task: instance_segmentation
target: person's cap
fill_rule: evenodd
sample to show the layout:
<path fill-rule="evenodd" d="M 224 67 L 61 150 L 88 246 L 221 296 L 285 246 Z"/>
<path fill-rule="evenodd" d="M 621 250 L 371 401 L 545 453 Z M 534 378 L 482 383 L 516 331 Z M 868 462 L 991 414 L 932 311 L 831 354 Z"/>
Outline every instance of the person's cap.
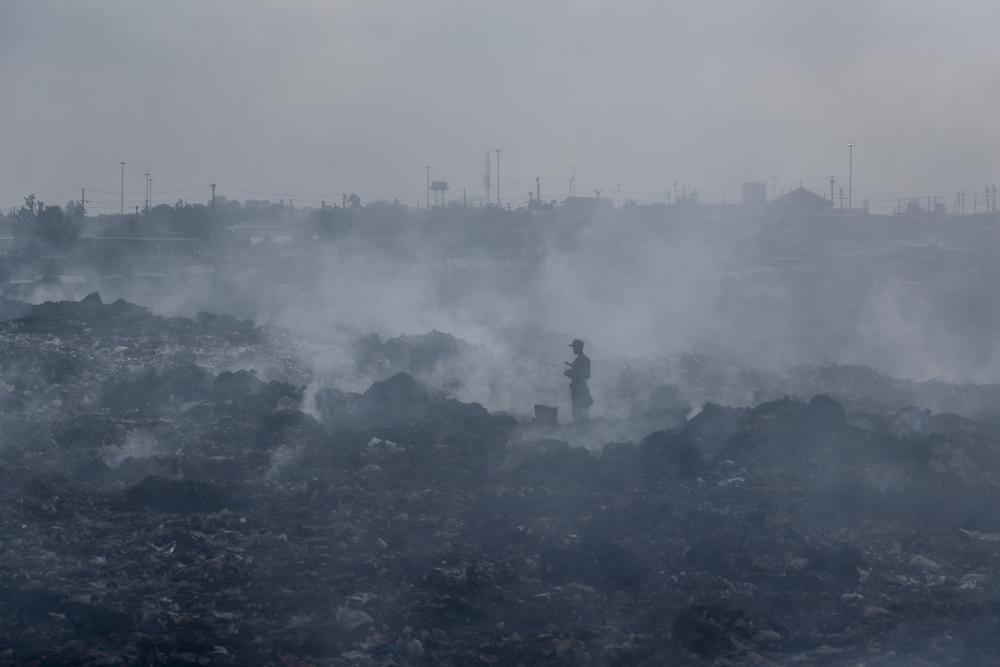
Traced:
<path fill-rule="evenodd" d="M 580 339 L 574 339 L 570 345 L 568 346 L 572 347 L 576 347 L 578 346 L 582 347 L 584 345 L 584 341 Z"/>

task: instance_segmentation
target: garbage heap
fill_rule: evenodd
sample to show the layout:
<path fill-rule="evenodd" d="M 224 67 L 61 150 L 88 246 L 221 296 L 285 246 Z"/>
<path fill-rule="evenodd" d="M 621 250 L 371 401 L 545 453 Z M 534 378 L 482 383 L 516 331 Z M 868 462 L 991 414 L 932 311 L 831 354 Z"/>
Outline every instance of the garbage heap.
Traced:
<path fill-rule="evenodd" d="M 738 409 L 709 403 L 671 428 L 593 450 L 571 446 L 577 428 L 533 426 L 452 398 L 402 372 L 355 394 L 327 387 L 308 397 L 302 386 L 242 370 L 214 370 L 220 360 L 282 358 L 253 324 L 210 314 L 193 319 L 161 318 L 124 301 L 104 305 L 98 296 L 79 302 L 44 304 L 0 325 L 0 665 L 561 665 L 766 664 L 991 665 L 1000 653 L 1000 462 L 997 423 L 915 408 L 865 411 L 820 394 L 806 400 L 784 398 Z M 642 403 L 637 419 L 674 400 L 661 392 Z"/>

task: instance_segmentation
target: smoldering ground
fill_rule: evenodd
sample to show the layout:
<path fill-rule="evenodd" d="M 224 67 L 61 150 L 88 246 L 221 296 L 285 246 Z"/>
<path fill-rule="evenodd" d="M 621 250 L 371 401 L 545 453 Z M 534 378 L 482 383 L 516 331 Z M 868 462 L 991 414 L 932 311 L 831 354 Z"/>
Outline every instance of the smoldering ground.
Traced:
<path fill-rule="evenodd" d="M 971 298 L 993 303 L 978 274 L 942 274 L 919 247 L 903 258 L 853 255 L 850 248 L 866 241 L 835 230 L 777 231 L 792 238 L 776 243 L 768 225 L 708 224 L 682 213 L 666 220 L 627 209 L 598 212 L 581 221 L 542 216 L 529 221 L 523 246 L 542 258 L 504 269 L 480 254 L 484 247 L 461 235 L 446 244 L 433 222 L 408 212 L 414 233 L 406 235 L 404 252 L 361 233 L 334 242 L 312 241 L 304 224 L 289 231 L 299 239 L 289 252 L 217 264 L 208 271 L 143 278 L 140 273 L 111 279 L 94 267 L 76 267 L 77 282 L 49 282 L 19 296 L 29 301 L 80 297 L 97 288 L 108 298 L 124 297 L 162 314 L 191 316 L 200 311 L 226 312 L 287 333 L 302 344 L 302 362 L 328 381 L 356 388 L 372 377 L 351 377 L 352 342 L 372 332 L 384 338 L 438 330 L 480 347 L 438 374 L 437 380 L 454 388 L 461 398 L 524 414 L 536 402 L 568 406 L 561 370 L 571 338 L 584 337 L 594 362 L 594 387 L 606 397 L 623 367 L 641 367 L 678 354 L 706 354 L 740 367 L 782 373 L 798 365 L 862 364 L 901 378 L 989 382 L 1000 374 L 989 320 L 961 309 Z M 474 212 L 462 222 L 467 227 L 485 222 Z M 607 399 L 594 407 L 597 414 L 610 407 Z M 984 261 L 974 260 L 973 267 L 990 272 Z"/>
<path fill-rule="evenodd" d="M 295 338 L 226 316 L 161 317 L 126 302 L 104 303 L 93 295 L 82 302 L 47 303 L 0 325 L 0 360 L 3 364 L 0 532 L 6 585 L 0 600 L 0 663 L 175 662 L 198 664 L 455 664 L 504 662 L 534 664 L 792 663 L 807 660 L 990 664 L 998 650 L 991 602 L 998 576 L 993 552 L 1000 527 L 993 513 L 1000 462 L 995 449 L 998 396 L 987 387 L 905 382 L 859 367 L 798 367 L 784 376 L 742 369 L 706 355 L 682 354 L 624 370 L 614 387 L 625 414 L 615 435 L 602 430 L 610 418 L 588 430 L 527 423 L 462 402 L 412 376 L 441 380 L 452 362 L 463 368 L 489 350 L 442 333 L 393 338 L 365 336 L 351 345 L 351 372 L 385 379 L 351 392 L 317 381 L 315 390 L 221 367 L 256 363 L 292 378 L 311 377 Z M 754 407 L 694 406 L 698 398 L 713 396 Z M 939 414 L 911 406 L 933 403 L 969 415 Z M 592 450 L 568 444 L 590 438 L 603 445 Z"/>
<path fill-rule="evenodd" d="M 873 253 L 869 230 L 833 218 L 795 227 L 766 219 L 707 221 L 681 209 L 597 206 L 590 216 L 450 210 L 451 221 L 392 206 L 401 228 L 323 238 L 311 215 L 283 222 L 295 243 L 220 252 L 169 272 L 86 264 L 70 256 L 58 272 L 47 262 L 20 268 L 44 276 L 30 301 L 101 288 L 82 300 L 39 304 L 6 301 L 0 329 L 0 414 L 5 502 L 0 507 L 12 584 L 0 599 L 4 659 L 85 662 L 111 652 L 132 662 L 451 663 L 647 664 L 858 659 L 865 656 L 988 664 L 997 653 L 991 608 L 997 573 L 991 557 L 1000 527 L 991 513 L 1000 466 L 995 450 L 1000 388 L 924 377 L 990 377 L 990 320 L 968 312 L 969 298 L 994 299 L 976 281 L 990 271 L 987 253 L 974 257 L 976 273 L 941 270 L 954 248 L 932 244 L 905 225 L 891 228 L 910 244 Z M 570 426 L 564 367 L 571 338 L 583 336 L 594 363 L 594 419 Z M 535 403 L 559 406 L 563 424 L 533 422 Z M 942 590 L 954 601 L 948 613 L 934 605 Z M 108 571 L 129 577 L 128 586 L 110 586 Z"/>
<path fill-rule="evenodd" d="M 220 271 L 173 275 L 170 282 L 103 280 L 95 270 L 69 289 L 112 288 L 102 296 L 34 306 L 6 301 L 10 319 L 0 323 L 0 454 L 3 460 L 2 545 L 11 582 L 0 599 L 1 661 L 95 662 L 112 653 L 127 662 L 467 664 L 470 658 L 489 664 L 648 664 L 858 659 L 867 656 L 988 664 L 997 652 L 990 602 L 998 577 L 991 553 L 1000 527 L 991 513 L 1000 466 L 995 450 L 998 386 L 906 380 L 866 367 L 824 363 L 848 347 L 873 355 L 913 323 L 928 323 L 956 287 L 930 273 L 895 292 L 900 266 L 843 264 L 843 248 L 808 235 L 776 250 L 765 229 L 749 235 L 681 219 L 652 225 L 599 216 L 587 222 L 533 221 L 545 258 L 506 270 L 475 257 L 446 263 L 433 243 L 401 251 L 382 242 L 306 243 L 288 256 L 219 258 Z M 582 328 L 595 364 L 593 388 L 599 407 L 588 426 L 566 425 L 564 362 Z M 898 348 L 892 363 L 921 362 L 938 333 L 931 328 Z M 533 403 L 559 404 L 563 426 L 531 421 Z M 974 342 L 981 333 L 974 320 L 950 321 L 940 329 Z M 918 258 L 904 257 L 909 278 L 926 270 Z M 155 306 L 151 309 L 113 298 L 121 293 Z M 935 601 L 943 590 L 953 602 L 946 612 Z"/>

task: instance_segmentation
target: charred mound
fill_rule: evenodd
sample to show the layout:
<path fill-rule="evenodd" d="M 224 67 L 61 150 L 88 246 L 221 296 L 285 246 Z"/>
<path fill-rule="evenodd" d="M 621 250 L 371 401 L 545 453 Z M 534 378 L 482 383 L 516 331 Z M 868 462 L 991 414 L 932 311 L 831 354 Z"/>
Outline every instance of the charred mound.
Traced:
<path fill-rule="evenodd" d="M 690 419 L 679 417 L 694 394 L 674 376 L 651 383 L 633 418 L 656 428 L 597 450 L 572 446 L 576 428 L 533 429 L 474 404 L 458 402 L 408 373 L 396 373 L 356 394 L 325 387 L 308 406 L 301 382 L 280 382 L 217 360 L 250 349 L 252 360 L 281 358 L 259 343 L 266 336 L 257 328 L 226 317 L 162 318 L 119 305 L 128 315 L 115 319 L 96 296 L 83 302 L 44 305 L 32 318 L 0 322 L 3 391 L 25 407 L 0 415 L 0 664 L 398 665 L 931 664 L 993 665 L 1000 654 L 1000 518 L 1000 424 L 904 404 L 906 392 L 864 408 L 870 374 L 852 375 L 805 400 L 778 395 L 742 408 L 708 402 Z M 729 378 L 712 364 L 705 386 Z M 860 386 L 851 402 L 838 396 Z"/>

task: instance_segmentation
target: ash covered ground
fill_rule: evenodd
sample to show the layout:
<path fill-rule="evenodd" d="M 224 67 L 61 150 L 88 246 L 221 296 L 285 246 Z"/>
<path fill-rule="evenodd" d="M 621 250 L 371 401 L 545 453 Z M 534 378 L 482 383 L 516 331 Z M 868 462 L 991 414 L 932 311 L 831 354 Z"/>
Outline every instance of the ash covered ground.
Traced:
<path fill-rule="evenodd" d="M 989 665 L 1000 655 L 1000 523 L 999 386 L 898 380 L 861 366 L 801 366 L 779 374 L 738 367 L 707 355 L 680 355 L 632 363 L 606 362 L 599 398 L 608 408 L 587 426 L 548 425 L 468 400 L 470 395 L 500 398 L 502 391 L 455 372 L 477 362 L 496 371 L 490 351 L 441 332 L 391 338 L 360 336 L 341 342 L 341 363 L 315 371 L 316 343 L 224 315 L 166 318 L 122 300 L 106 304 L 96 293 L 84 299 L 36 305 L 5 301 L 0 326 L 2 476 L 0 508 L 0 664 L 381 665 L 612 665 L 725 664 Z M 560 362 L 533 361 L 506 371 L 558 378 Z M 538 333 L 510 332 L 521 344 Z"/>

